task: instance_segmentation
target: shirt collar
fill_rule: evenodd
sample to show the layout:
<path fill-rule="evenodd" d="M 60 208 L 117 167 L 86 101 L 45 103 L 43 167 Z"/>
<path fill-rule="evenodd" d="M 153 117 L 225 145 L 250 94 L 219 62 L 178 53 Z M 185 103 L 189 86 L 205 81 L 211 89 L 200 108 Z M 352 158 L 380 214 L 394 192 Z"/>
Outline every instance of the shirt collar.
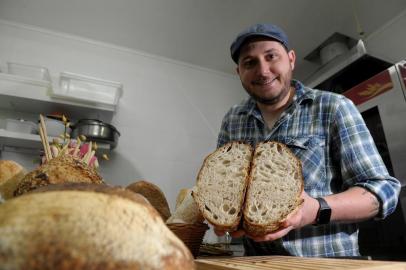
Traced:
<path fill-rule="evenodd" d="M 293 98 L 293 102 L 298 103 L 296 104 L 301 104 L 306 101 L 313 101 L 315 98 L 315 93 L 309 88 L 304 86 L 300 81 L 296 80 L 292 80 L 292 81 L 291 85 L 295 87 L 295 95 Z"/>

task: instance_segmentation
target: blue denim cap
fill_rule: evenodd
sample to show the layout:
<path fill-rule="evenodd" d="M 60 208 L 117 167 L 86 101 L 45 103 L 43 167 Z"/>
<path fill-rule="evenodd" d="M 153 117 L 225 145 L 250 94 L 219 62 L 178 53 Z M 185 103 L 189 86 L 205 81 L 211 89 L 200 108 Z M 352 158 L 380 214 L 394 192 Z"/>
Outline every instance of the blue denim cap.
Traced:
<path fill-rule="evenodd" d="M 288 38 L 284 31 L 277 26 L 272 24 L 255 24 L 240 33 L 237 37 L 232 44 L 230 48 L 231 56 L 234 62 L 238 64 L 238 60 L 241 47 L 248 38 L 255 36 L 259 36 L 268 37 L 277 41 L 281 43 L 285 48 L 289 50 Z"/>

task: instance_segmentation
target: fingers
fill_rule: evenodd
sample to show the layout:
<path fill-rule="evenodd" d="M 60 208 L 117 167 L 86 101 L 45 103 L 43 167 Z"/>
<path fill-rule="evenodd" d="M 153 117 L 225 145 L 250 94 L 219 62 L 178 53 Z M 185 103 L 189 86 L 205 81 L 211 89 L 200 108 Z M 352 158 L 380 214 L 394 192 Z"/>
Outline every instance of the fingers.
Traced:
<path fill-rule="evenodd" d="M 225 235 L 225 233 L 226 231 L 214 228 L 215 229 L 213 229 L 215 233 L 217 236 L 221 236 Z"/>
<path fill-rule="evenodd" d="M 243 237 L 241 236 L 245 235 L 245 231 L 241 230 L 236 230 L 238 231 L 229 232 L 231 236 L 231 237 L 236 238 Z M 224 236 L 226 232 L 225 230 L 218 229 L 214 228 L 214 231 L 217 236 Z"/>
<path fill-rule="evenodd" d="M 293 211 L 284 219 L 281 222 L 281 226 L 285 228 L 286 227 L 292 226 L 295 228 L 301 227 L 300 226 L 300 225 L 302 217 L 301 206 L 299 206 Z"/>
<path fill-rule="evenodd" d="M 266 235 L 262 236 L 254 236 L 246 235 L 249 237 L 258 242 L 265 241 L 273 241 L 280 238 L 284 236 L 295 227 L 291 226 L 287 226 L 281 228 L 276 231 Z M 241 237 L 247 233 L 243 230 L 236 230 L 238 231 L 230 232 L 230 234 L 233 238 L 237 238 Z M 225 230 L 218 229 L 214 228 L 214 231 L 217 236 L 224 236 L 226 232 Z"/>
<path fill-rule="evenodd" d="M 234 238 L 239 238 L 243 236 L 244 234 L 245 236 L 245 231 L 243 230 L 236 230 L 238 231 L 231 232 L 230 235 Z"/>
<path fill-rule="evenodd" d="M 266 235 L 258 237 L 249 237 L 251 238 L 255 241 L 257 242 L 268 241 L 273 241 L 280 238 L 284 236 L 290 231 L 294 228 L 291 226 L 289 226 Z"/>
<path fill-rule="evenodd" d="M 282 227 L 287 227 L 292 226 L 295 228 L 299 228 L 304 226 L 307 225 L 305 218 L 309 215 L 307 211 L 309 202 L 312 198 L 304 191 L 302 191 L 301 196 L 300 202 L 296 208 L 283 220 L 281 222 Z"/>

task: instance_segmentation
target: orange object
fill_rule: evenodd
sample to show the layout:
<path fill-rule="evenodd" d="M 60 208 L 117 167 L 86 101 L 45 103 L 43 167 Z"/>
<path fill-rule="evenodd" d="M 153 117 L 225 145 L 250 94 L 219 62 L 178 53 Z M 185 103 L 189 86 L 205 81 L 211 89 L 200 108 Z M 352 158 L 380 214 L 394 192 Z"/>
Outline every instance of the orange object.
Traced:
<path fill-rule="evenodd" d="M 345 92 L 342 94 L 353 101 L 355 105 L 361 104 L 369 100 L 390 90 L 393 89 L 393 83 L 389 72 L 390 71 L 386 70 L 365 81 Z"/>

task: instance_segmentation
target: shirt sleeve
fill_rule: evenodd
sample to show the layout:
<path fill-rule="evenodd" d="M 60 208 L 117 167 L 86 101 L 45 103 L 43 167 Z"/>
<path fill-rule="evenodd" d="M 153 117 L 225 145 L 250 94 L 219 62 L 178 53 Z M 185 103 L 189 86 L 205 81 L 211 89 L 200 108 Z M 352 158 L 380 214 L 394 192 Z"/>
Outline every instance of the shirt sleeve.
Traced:
<path fill-rule="evenodd" d="M 336 148 L 333 152 L 336 156 L 335 159 L 340 161 L 340 167 L 344 188 L 348 188 L 354 186 L 362 187 L 375 194 L 380 203 L 380 209 L 376 219 L 383 219 L 395 211 L 401 186 L 399 181 L 395 178 L 390 176 L 384 163 L 376 147 L 372 137 L 361 115 L 351 100 L 343 97 L 335 113 L 334 126 L 336 130 L 333 142 Z"/>

